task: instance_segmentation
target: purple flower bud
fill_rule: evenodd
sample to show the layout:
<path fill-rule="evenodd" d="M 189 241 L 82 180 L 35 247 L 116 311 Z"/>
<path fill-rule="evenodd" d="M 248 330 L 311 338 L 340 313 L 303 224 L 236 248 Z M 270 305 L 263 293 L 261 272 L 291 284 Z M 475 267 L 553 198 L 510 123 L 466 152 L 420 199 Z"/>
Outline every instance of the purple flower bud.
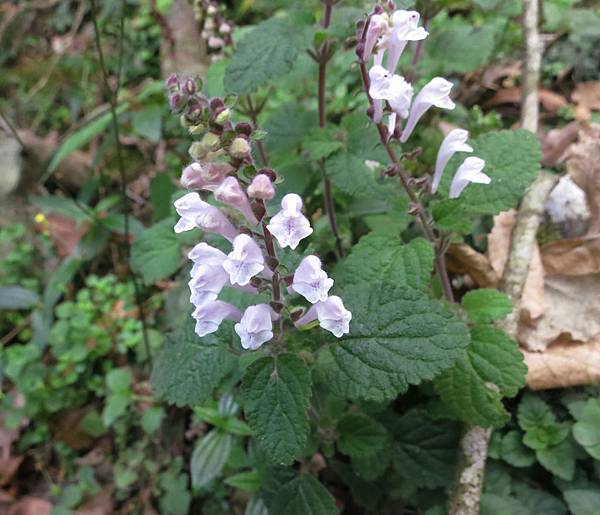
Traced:
<path fill-rule="evenodd" d="M 213 192 L 216 199 L 237 209 L 241 212 L 249 223 L 253 225 L 257 225 L 259 221 L 254 214 L 247 196 L 242 189 L 238 181 L 235 177 L 226 177 L 221 183 L 218 188 Z"/>
<path fill-rule="evenodd" d="M 250 154 L 251 148 L 249 142 L 245 138 L 241 137 L 236 137 L 232 142 L 229 149 L 229 154 L 233 157 L 238 159 L 242 159 L 246 157 Z"/>
<path fill-rule="evenodd" d="M 196 84 L 194 80 L 190 78 L 189 78 L 185 81 L 184 85 L 184 89 L 183 87 L 185 93 L 190 96 L 194 95 L 196 92 Z"/>
<path fill-rule="evenodd" d="M 219 125 L 223 125 L 230 121 L 231 119 L 232 114 L 230 109 L 228 108 L 222 108 L 215 117 L 215 122 Z"/>
<path fill-rule="evenodd" d="M 264 167 L 258 170 L 258 174 L 263 174 L 267 176 L 274 184 L 277 179 L 277 175 L 275 171 L 273 169 Z"/>
<path fill-rule="evenodd" d="M 291 288 L 304 297 L 313 304 L 327 299 L 329 291 L 333 285 L 334 281 L 328 277 L 326 272 L 321 269 L 321 262 L 317 256 L 309 255 L 302 260 L 294 273 L 293 282 Z"/>
<path fill-rule="evenodd" d="M 242 348 L 249 350 L 255 350 L 259 348 L 266 342 L 273 339 L 272 322 L 279 317 L 268 304 L 257 304 L 259 305 L 249 306 L 244 313 L 239 323 L 235 324 L 234 330 L 240 337 Z"/>
<path fill-rule="evenodd" d="M 179 91 L 180 89 L 180 83 L 178 78 L 176 74 L 171 74 L 167 79 L 165 82 L 165 86 L 168 92 L 170 93 L 174 93 Z"/>
<path fill-rule="evenodd" d="M 196 320 L 195 332 L 201 337 L 214 332 L 218 329 L 223 320 L 240 320 L 241 316 L 241 311 L 231 304 L 217 300 L 206 302 L 197 306 L 192 315 Z"/>
<path fill-rule="evenodd" d="M 217 208 L 203 201 L 197 192 L 187 194 L 175 201 L 174 205 L 177 212 L 181 217 L 174 228 L 176 233 L 187 231 L 197 227 L 209 232 L 220 234 L 232 242 L 237 235 L 238 232 L 229 221 L 225 215 Z"/>
<path fill-rule="evenodd" d="M 178 93 L 174 93 L 169 96 L 169 105 L 172 112 L 178 113 L 182 111 L 185 106 L 187 101 L 185 97 Z"/>
<path fill-rule="evenodd" d="M 251 237 L 245 234 L 240 234 L 233 240 L 233 250 L 228 254 L 227 258 L 223 263 L 223 267 L 228 274 L 232 284 L 247 285 L 250 281 L 252 277 L 256 275 L 264 269 L 264 258 L 261 249 Z"/>
<path fill-rule="evenodd" d="M 308 220 L 304 216 L 301 211 L 302 205 L 302 199 L 296 194 L 291 193 L 284 196 L 281 202 L 281 211 L 271 218 L 271 220 L 267 228 L 271 234 L 273 234 L 282 248 L 289 246 L 291 249 L 295 249 L 301 240 L 310 235 L 313 231 Z"/>
<path fill-rule="evenodd" d="M 249 136 L 252 134 L 253 128 L 251 124 L 247 122 L 238 122 L 235 127 L 235 131 L 237 134 Z"/>
<path fill-rule="evenodd" d="M 209 106 L 212 111 L 216 111 L 219 109 L 225 108 L 226 107 L 224 103 L 223 99 L 222 99 L 218 97 L 212 97 L 209 102 Z"/>
<path fill-rule="evenodd" d="M 373 14 L 378 15 L 383 13 L 384 11 L 383 7 L 381 5 L 377 4 L 374 8 L 373 10 Z"/>
<path fill-rule="evenodd" d="M 362 61 L 366 60 L 365 55 L 365 45 L 363 42 L 359 42 L 356 46 L 355 51 L 357 58 Z"/>
<path fill-rule="evenodd" d="M 250 197 L 262 200 L 269 200 L 273 198 L 275 194 L 275 190 L 272 182 L 270 178 L 265 174 L 259 172 L 253 179 L 251 183 L 247 188 L 247 192 Z"/>
<path fill-rule="evenodd" d="M 295 327 L 300 327 L 318 319 L 321 327 L 329 331 L 338 338 L 349 332 L 349 324 L 353 314 L 344 307 L 342 300 L 337 296 L 332 296 L 323 301 L 315 304 L 299 319 L 295 323 Z"/>

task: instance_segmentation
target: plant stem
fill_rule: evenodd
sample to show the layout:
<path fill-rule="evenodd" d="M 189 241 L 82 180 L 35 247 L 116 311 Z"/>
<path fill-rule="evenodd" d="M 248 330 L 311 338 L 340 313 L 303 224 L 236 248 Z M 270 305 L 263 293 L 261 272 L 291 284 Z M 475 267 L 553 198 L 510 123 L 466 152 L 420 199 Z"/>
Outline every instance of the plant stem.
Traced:
<path fill-rule="evenodd" d="M 376 124 L 380 139 L 382 144 L 395 167 L 395 171 L 399 176 L 401 184 L 406 191 L 417 216 L 421 223 L 426 238 L 433 244 L 435 253 L 434 265 L 442 286 L 442 288 L 445 298 L 450 302 L 454 302 L 454 297 L 450 281 L 447 270 L 443 246 L 439 238 L 437 238 L 432 227 L 432 221 L 428 219 L 427 214 L 417 195 L 410 184 L 409 178 L 402 168 L 398 157 L 387 138 L 386 130 L 382 123 Z M 365 63 L 361 62 L 360 67 L 361 75 L 364 88 L 371 106 L 373 102 L 369 94 L 369 81 Z"/>
<path fill-rule="evenodd" d="M 327 119 L 326 108 L 326 80 L 327 64 L 331 57 L 329 42 L 325 41 L 321 46 L 317 54 L 318 72 L 318 124 L 320 128 L 325 128 Z M 325 208 L 328 218 L 330 227 L 335 239 L 336 253 L 339 260 L 344 256 L 343 248 L 336 219 L 335 208 L 332 193 L 331 181 L 328 179 L 324 163 L 324 159 L 320 159 L 319 164 L 323 181 L 323 192 L 325 204 Z M 330 23 L 333 6 L 328 0 L 324 0 L 323 28 L 327 29 Z"/>

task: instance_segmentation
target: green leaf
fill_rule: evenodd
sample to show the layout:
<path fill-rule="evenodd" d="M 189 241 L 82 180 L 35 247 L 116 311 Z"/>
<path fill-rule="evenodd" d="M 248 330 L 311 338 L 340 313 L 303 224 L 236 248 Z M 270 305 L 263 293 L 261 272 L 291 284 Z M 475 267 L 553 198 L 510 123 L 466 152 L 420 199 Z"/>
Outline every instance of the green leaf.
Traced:
<path fill-rule="evenodd" d="M 289 463 L 302 451 L 306 444 L 309 430 L 307 411 L 309 405 L 311 381 L 310 372 L 304 361 L 292 354 L 285 354 L 275 357 L 260 358 L 249 366 L 242 379 L 242 389 L 244 412 L 262 447 L 275 462 L 284 464 Z"/>
<path fill-rule="evenodd" d="M 131 253 L 131 265 L 133 270 L 141 275 L 146 284 L 152 284 L 156 281 L 170 276 L 177 270 L 181 261 L 181 248 L 173 228 L 173 220 L 169 218 L 164 220 L 145 230 L 133 243 Z"/>
<path fill-rule="evenodd" d="M 389 450 L 385 447 L 374 454 L 364 457 L 352 457 L 352 466 L 357 476 L 361 477 L 367 481 L 373 481 L 382 475 L 391 463 L 391 456 Z"/>
<path fill-rule="evenodd" d="M 19 286 L 5 286 L 0 288 L 0 310 L 13 310 L 30 309 L 40 302 L 40 299 L 38 294 L 26 288 Z"/>
<path fill-rule="evenodd" d="M 114 369 L 109 371 L 106 377 L 107 386 L 110 391 L 114 393 L 119 393 L 130 392 L 132 377 L 131 371 L 127 369 Z"/>
<path fill-rule="evenodd" d="M 319 481 L 315 477 L 305 474 L 301 474 L 282 486 L 279 492 L 275 498 L 269 512 L 275 514 L 298 515 L 336 515 L 337 512 L 334 499 Z"/>
<path fill-rule="evenodd" d="M 584 447 L 588 454 L 597 460 L 600 460 L 600 399 L 589 399 L 585 405 L 578 420 L 573 426 L 572 430 L 574 438 L 580 445 Z"/>
<path fill-rule="evenodd" d="M 521 401 L 518 408 L 518 422 L 520 427 L 526 431 L 536 429 L 540 427 L 552 426 L 556 423 L 556 419 L 549 406 L 540 398 L 532 394 L 527 394 Z"/>
<path fill-rule="evenodd" d="M 441 30 L 433 31 L 428 41 L 427 48 L 428 54 L 435 62 L 440 74 L 455 73 L 466 73 L 478 69 L 488 61 L 494 49 L 494 31 L 493 27 L 486 25 L 480 28 L 475 27 L 469 22 L 458 15 L 444 20 Z"/>
<path fill-rule="evenodd" d="M 334 270 L 333 274 L 336 284 L 344 287 L 364 283 L 371 283 L 388 282 L 395 285 L 409 287 L 424 291 L 430 280 L 433 264 L 433 248 L 425 239 L 416 238 L 406 245 L 397 238 L 392 239 L 387 235 L 372 233 L 362 237 L 358 244 L 353 247 L 351 252 Z"/>
<path fill-rule="evenodd" d="M 511 430 L 502 438 L 501 445 L 501 456 L 504 461 L 515 467 L 527 467 L 535 464 L 536 458 L 532 450 L 523 445 L 522 440 L 522 434 L 517 430 Z"/>
<path fill-rule="evenodd" d="M 528 509 L 519 501 L 509 496 L 504 496 L 488 493 L 484 493 L 481 498 L 481 502 L 480 515 L 531 515 Z"/>
<path fill-rule="evenodd" d="M 573 489 L 564 491 L 564 496 L 570 511 L 574 515 L 600 515 L 600 490 L 589 490 Z"/>
<path fill-rule="evenodd" d="M 274 17 L 259 24 L 238 43 L 237 48 L 225 72 L 224 85 L 227 93 L 240 94 L 247 94 L 268 83 L 273 79 L 289 72 L 292 68 L 299 54 L 305 50 L 309 43 L 310 34 L 304 18 L 290 15 Z"/>
<path fill-rule="evenodd" d="M 127 409 L 131 401 L 131 396 L 127 393 L 117 393 L 107 397 L 106 403 L 102 413 L 102 421 L 105 427 L 109 427 L 119 418 L 127 412 Z"/>
<path fill-rule="evenodd" d="M 171 198 L 176 189 L 170 176 L 167 172 L 160 172 L 152 180 L 150 184 L 150 199 L 153 209 L 153 220 L 158 221 L 167 218 L 169 215 L 172 207 Z"/>
<path fill-rule="evenodd" d="M 567 515 L 567 510 L 566 505 L 558 498 L 543 490 L 530 487 L 525 481 L 515 481 L 514 489 L 516 498 L 525 506 L 529 509 L 531 515 L 541 514 L 546 515 Z"/>
<path fill-rule="evenodd" d="M 214 429 L 198 441 L 192 454 L 190 464 L 190 469 L 192 480 L 192 487 L 197 488 L 204 487 L 211 481 L 220 475 L 229 457 L 232 443 L 232 436 L 217 429 Z"/>
<path fill-rule="evenodd" d="M 328 464 L 333 470 L 348 487 L 354 499 L 358 504 L 367 508 L 372 511 L 376 509 L 379 500 L 383 493 L 382 489 L 355 474 L 350 465 L 332 459 Z"/>
<path fill-rule="evenodd" d="M 368 166 L 367 161 L 375 163 L 386 162 L 386 155 L 380 143 L 376 131 L 369 127 L 369 123 L 362 113 L 356 112 L 345 117 L 341 122 L 341 126 L 345 131 L 346 136 L 344 148 L 326 160 L 327 175 L 335 185 L 347 194 L 358 197 L 386 197 L 390 198 L 398 194 L 398 189 L 390 184 L 384 185 L 378 179 L 384 169 L 380 166 Z"/>
<path fill-rule="evenodd" d="M 418 487 L 434 488 L 440 486 L 449 486 L 453 478 L 457 448 L 461 430 L 457 424 L 446 421 L 434 420 L 425 410 L 413 409 L 405 414 L 395 425 L 396 442 L 393 449 L 393 460 L 397 473 L 412 484 Z"/>
<path fill-rule="evenodd" d="M 412 384 L 419 384 L 425 380 L 431 380 L 435 375 L 452 366 L 469 342 L 469 335 L 466 326 L 459 320 L 441 303 L 416 290 L 391 284 L 373 282 L 346 288 L 340 295 L 353 315 L 350 325 L 350 333 L 339 339 L 320 356 L 320 369 L 324 380 L 338 394 L 354 399 L 360 398 L 368 400 L 381 401 L 392 398 Z"/>
<path fill-rule="evenodd" d="M 462 304 L 470 319 L 474 323 L 486 323 L 504 319 L 512 310 L 512 305 L 508 297 L 497 290 L 483 288 L 467 292 L 462 300 Z"/>
<path fill-rule="evenodd" d="M 267 508 L 261 498 L 254 495 L 250 500 L 246 506 L 244 513 L 244 515 L 269 515 Z"/>
<path fill-rule="evenodd" d="M 141 110 L 133 113 L 132 120 L 132 126 L 133 130 L 136 134 L 156 143 L 160 141 L 162 129 L 162 120 L 163 108 L 158 105 L 151 105 Z"/>
<path fill-rule="evenodd" d="M 466 208 L 461 204 L 452 199 L 444 199 L 440 200 L 433 200 L 430 205 L 431 213 L 435 221 L 437 227 L 442 230 L 448 232 L 455 232 L 461 234 L 467 234 L 471 232 L 473 219 Z"/>
<path fill-rule="evenodd" d="M 160 406 L 153 406 L 146 409 L 143 413 L 140 422 L 140 424 L 144 432 L 149 435 L 153 435 L 159 428 L 165 415 L 165 410 Z"/>
<path fill-rule="evenodd" d="M 489 185 L 475 184 L 470 184 L 461 195 L 459 199 L 449 199 L 444 202 L 456 205 L 456 209 L 466 211 L 472 214 L 488 214 L 493 215 L 516 206 L 527 188 L 536 177 L 539 170 L 541 157 L 539 141 L 535 135 L 528 131 L 522 129 L 514 131 L 506 130 L 486 133 L 470 142 L 474 149 L 473 155 L 486 160 L 485 173 L 493 179 Z M 447 191 L 453 174 L 450 173 L 451 165 L 444 176 L 440 190 L 444 195 Z M 456 156 L 451 162 L 456 166 L 462 161 Z"/>
<path fill-rule="evenodd" d="M 441 374 L 435 381 L 436 390 L 452 414 L 463 421 L 482 426 L 500 426 L 507 421 L 508 416 L 502 404 L 502 397 L 513 397 L 525 384 L 525 375 L 527 370 L 517 344 L 501 330 L 490 326 L 474 326 L 471 331 L 471 343 L 452 367 Z"/>
<path fill-rule="evenodd" d="M 225 484 L 244 491 L 253 493 L 257 491 L 260 487 L 261 483 L 261 477 L 257 470 L 253 470 L 251 471 L 239 473 L 229 477 L 224 480 Z"/>
<path fill-rule="evenodd" d="M 231 340 L 231 328 L 224 323 L 216 333 L 200 338 L 194 333 L 194 321 L 189 316 L 185 326 L 178 332 L 167 335 L 166 341 L 155 359 L 151 377 L 151 382 L 154 394 L 178 406 L 198 404 L 206 400 L 220 381 L 231 369 L 235 362 L 235 358 L 227 351 L 227 342 Z"/>
<path fill-rule="evenodd" d="M 575 445 L 569 437 L 554 446 L 549 446 L 536 451 L 536 456 L 541 465 L 556 476 L 567 481 L 571 481 L 575 473 L 576 451 Z"/>
<path fill-rule="evenodd" d="M 268 153 L 284 153 L 292 151 L 298 147 L 307 133 L 316 125 L 316 113 L 313 111 L 308 111 L 296 103 L 289 103 L 283 105 L 274 111 L 266 122 L 265 129 L 268 133 L 265 142 L 266 149 Z M 303 173 L 310 173 L 306 169 Z"/>
<path fill-rule="evenodd" d="M 371 456 L 383 449 L 388 441 L 388 434 L 384 426 L 372 418 L 358 414 L 350 414 L 341 418 L 337 425 L 337 429 L 339 436 L 337 442 L 338 447 L 341 452 L 355 458 L 365 458 Z"/>

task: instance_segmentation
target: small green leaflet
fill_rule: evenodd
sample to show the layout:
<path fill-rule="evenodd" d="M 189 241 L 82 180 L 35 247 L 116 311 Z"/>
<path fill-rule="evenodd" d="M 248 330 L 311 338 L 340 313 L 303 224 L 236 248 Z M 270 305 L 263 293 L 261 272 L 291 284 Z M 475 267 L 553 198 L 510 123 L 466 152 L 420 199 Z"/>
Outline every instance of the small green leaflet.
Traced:
<path fill-rule="evenodd" d="M 421 290 L 425 289 L 430 280 L 433 264 L 433 248 L 426 240 L 417 237 L 407 244 L 402 243 L 399 238 L 392 239 L 387 235 L 373 233 L 365 236 L 353 247 L 349 256 L 336 267 L 333 274 L 336 284 L 345 288 L 350 285 L 384 282 L 392 283 L 398 286 L 405 286 Z"/>
<path fill-rule="evenodd" d="M 339 436 L 337 443 L 339 450 L 343 453 L 355 458 L 366 458 L 373 455 L 383 449 L 389 441 L 388 434 L 384 426 L 372 418 L 358 414 L 350 414 L 345 416 L 338 422 L 337 429 Z"/>
<path fill-rule="evenodd" d="M 574 425 L 572 429 L 573 435 L 576 441 L 585 448 L 589 455 L 600 461 L 600 399 L 589 399 L 586 403 L 577 422 Z"/>
<path fill-rule="evenodd" d="M 459 320 L 441 303 L 414 289 L 396 286 L 391 283 L 364 283 L 347 288 L 340 294 L 353 314 L 349 334 L 337 340 L 320 355 L 320 372 L 324 380 L 338 394 L 354 399 L 381 401 L 392 398 L 407 389 L 410 384 L 419 384 L 425 380 L 431 380 L 435 375 L 452 366 L 469 342 L 469 333 L 464 323 Z"/>
<path fill-rule="evenodd" d="M 535 463 L 536 459 L 534 452 L 522 443 L 522 433 L 517 430 L 511 430 L 501 439 L 501 456 L 504 461 L 515 467 L 527 467 L 532 465 Z"/>
<path fill-rule="evenodd" d="M 297 515 L 336 515 L 337 512 L 334 499 L 319 481 L 311 475 L 305 474 L 300 474 L 293 479 L 282 486 L 279 491 L 270 507 L 270 513 L 276 514 Z"/>
<path fill-rule="evenodd" d="M 472 322 L 477 324 L 490 322 L 503 319 L 512 311 L 512 305 L 508 297 L 497 290 L 483 288 L 470 291 L 463 297 L 462 304 L 469 317 Z"/>
<path fill-rule="evenodd" d="M 200 338 L 194 333 L 194 320 L 189 316 L 186 325 L 180 331 L 167 335 L 166 341 L 155 359 L 151 377 L 152 388 L 155 395 L 163 398 L 168 402 L 179 406 L 200 404 L 209 396 L 222 378 L 231 370 L 235 363 L 235 359 L 227 350 L 227 343 L 231 341 L 231 328 L 226 322 L 216 333 Z"/>
<path fill-rule="evenodd" d="M 257 360 L 249 366 L 243 377 L 241 386 L 244 410 L 249 424 L 255 433 L 262 447 L 275 463 L 289 464 L 303 449 L 307 442 L 309 429 L 307 413 L 311 391 L 311 380 L 309 368 L 299 357 L 291 354 L 285 354 L 275 357 L 265 357 Z"/>
<path fill-rule="evenodd" d="M 593 490 L 573 489 L 564 491 L 564 496 L 570 510 L 573 515 L 600 515 L 600 490 Z"/>
<path fill-rule="evenodd" d="M 490 326 L 474 326 L 471 331 L 471 343 L 452 367 L 440 375 L 435 381 L 436 390 L 452 413 L 463 421 L 482 426 L 499 426 L 506 422 L 508 418 L 501 401 L 502 397 L 513 397 L 525 383 L 525 375 L 527 370 L 517 344 L 501 330 Z"/>
<path fill-rule="evenodd" d="M 568 437 L 556 445 L 536 450 L 536 456 L 541 465 L 556 476 L 566 481 L 570 481 L 574 478 L 576 457 L 576 448 L 572 439 Z"/>
<path fill-rule="evenodd" d="M 190 469 L 192 480 L 192 486 L 196 488 L 204 487 L 211 481 L 220 475 L 231 452 L 232 436 L 218 429 L 213 429 L 198 441 L 192 455 L 190 465 Z"/>
<path fill-rule="evenodd" d="M 141 235 L 133 242 L 131 254 L 131 265 L 133 270 L 141 275 L 145 284 L 152 284 L 156 281 L 167 277 L 173 274 L 179 266 L 181 261 L 181 247 L 173 228 L 174 223 L 172 219 L 168 218 L 143 231 Z"/>
<path fill-rule="evenodd" d="M 273 79 L 289 72 L 300 53 L 309 46 L 310 36 L 308 25 L 311 21 L 308 17 L 299 15 L 295 16 L 290 15 L 274 17 L 259 24 L 238 43 L 237 48 L 225 72 L 224 83 L 226 92 L 232 94 L 247 94 L 266 84 Z"/>

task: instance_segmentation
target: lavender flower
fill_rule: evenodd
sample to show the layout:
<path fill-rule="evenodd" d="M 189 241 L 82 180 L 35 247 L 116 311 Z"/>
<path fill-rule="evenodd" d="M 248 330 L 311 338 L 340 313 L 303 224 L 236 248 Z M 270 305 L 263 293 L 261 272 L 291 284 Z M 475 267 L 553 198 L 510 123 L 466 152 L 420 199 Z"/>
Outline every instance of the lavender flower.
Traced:
<path fill-rule="evenodd" d="M 259 221 L 254 214 L 247 196 L 242 189 L 238 181 L 235 177 L 226 177 L 214 192 L 214 195 L 216 199 L 237 209 L 241 212 L 249 223 L 253 225 L 257 225 Z"/>
<path fill-rule="evenodd" d="M 335 336 L 339 338 L 349 332 L 349 324 L 352 317 L 352 313 L 344 307 L 343 302 L 338 296 L 330 296 L 324 301 L 319 302 L 313 305 L 295 324 L 298 328 L 318 319 L 321 327 L 331 332 Z"/>
<path fill-rule="evenodd" d="M 271 220 L 267 227 L 270 233 L 274 235 L 282 249 L 288 246 L 292 249 L 295 249 L 301 240 L 310 235 L 313 231 L 308 220 L 304 216 L 301 211 L 303 203 L 300 197 L 296 194 L 291 193 L 284 196 L 281 202 L 281 209 Z"/>
<path fill-rule="evenodd" d="M 266 342 L 273 338 L 272 322 L 279 317 L 268 304 L 259 304 L 248 307 L 245 311 L 239 323 L 235 324 L 234 329 L 240 338 L 242 347 L 249 350 L 256 350 Z"/>
<path fill-rule="evenodd" d="M 442 142 L 439 148 L 436 160 L 435 171 L 431 188 L 432 193 L 436 192 L 438 187 L 444 170 L 448 162 L 456 152 L 472 152 L 473 148 L 466 143 L 469 135 L 468 131 L 456 128 L 449 132 Z"/>
<path fill-rule="evenodd" d="M 309 255 L 301 261 L 294 274 L 291 289 L 306 298 L 310 303 L 314 304 L 317 302 L 326 300 L 328 296 L 328 292 L 333 285 L 334 281 L 327 276 L 326 272 L 321 269 L 321 262 L 317 256 Z"/>
<path fill-rule="evenodd" d="M 175 201 L 174 205 L 181 218 L 174 227 L 176 233 L 187 231 L 197 227 L 209 232 L 220 234 L 229 240 L 232 241 L 238 233 L 223 213 L 217 208 L 203 201 L 197 192 L 193 192 L 187 194 Z"/>
<path fill-rule="evenodd" d="M 241 311 L 231 304 L 217 300 L 213 300 L 198 305 L 191 316 L 196 320 L 195 331 L 197 335 L 201 337 L 217 331 L 224 319 L 238 321 L 241 316 Z"/>
<path fill-rule="evenodd" d="M 223 263 L 223 267 L 228 274 L 232 284 L 247 285 L 250 281 L 250 279 L 264 269 L 264 257 L 260 248 L 251 237 L 245 234 L 240 234 L 233 240 L 233 251 L 228 254 L 227 258 Z"/>

